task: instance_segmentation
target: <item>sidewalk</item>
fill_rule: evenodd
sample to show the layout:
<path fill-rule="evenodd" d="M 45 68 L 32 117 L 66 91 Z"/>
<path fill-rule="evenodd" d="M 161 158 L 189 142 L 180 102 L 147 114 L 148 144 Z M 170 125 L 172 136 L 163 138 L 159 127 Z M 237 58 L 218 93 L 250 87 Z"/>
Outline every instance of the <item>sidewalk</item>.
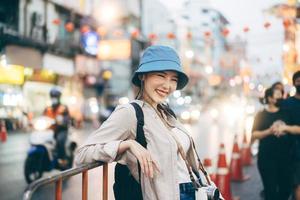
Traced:
<path fill-rule="evenodd" d="M 233 196 L 239 196 L 240 198 L 240 200 L 262 200 L 264 199 L 260 197 L 260 193 L 263 188 L 262 184 L 257 167 L 256 162 L 256 158 L 253 159 L 253 164 L 250 166 L 244 167 L 244 171 L 243 171 L 245 175 L 250 175 L 250 179 L 246 181 L 242 182 L 231 182 Z"/>

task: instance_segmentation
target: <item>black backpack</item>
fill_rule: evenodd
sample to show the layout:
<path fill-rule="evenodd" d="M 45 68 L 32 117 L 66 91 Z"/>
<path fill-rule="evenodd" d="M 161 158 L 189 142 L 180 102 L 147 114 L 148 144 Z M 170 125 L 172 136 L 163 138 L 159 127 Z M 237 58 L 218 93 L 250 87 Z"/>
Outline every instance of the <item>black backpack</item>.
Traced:
<path fill-rule="evenodd" d="M 115 167 L 115 182 L 113 186 L 114 194 L 116 200 L 143 200 L 141 186 L 135 179 L 131 174 L 127 166 L 117 163 Z M 147 145 L 146 140 L 144 134 L 143 125 L 144 127 L 144 117 L 143 112 L 140 106 L 136 103 L 131 103 L 135 110 L 137 121 L 136 138 L 135 140 L 144 147 L 147 148 Z M 139 179 L 140 181 L 141 175 L 141 168 L 139 163 L 138 161 L 138 165 Z"/>

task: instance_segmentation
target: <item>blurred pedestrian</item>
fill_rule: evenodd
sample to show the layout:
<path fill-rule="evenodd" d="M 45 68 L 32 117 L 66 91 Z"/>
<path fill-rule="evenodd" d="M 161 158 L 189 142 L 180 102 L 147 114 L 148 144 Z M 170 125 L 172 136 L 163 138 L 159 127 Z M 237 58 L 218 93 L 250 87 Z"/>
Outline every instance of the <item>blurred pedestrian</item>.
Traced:
<path fill-rule="evenodd" d="M 265 108 L 256 114 L 252 130 L 252 141 L 259 139 L 259 147 L 257 165 L 263 183 L 265 200 L 287 200 L 291 190 L 291 170 L 288 164 L 291 160 L 290 156 L 290 136 L 287 134 L 281 134 L 280 137 L 275 135 L 276 131 L 274 130 L 281 124 L 286 124 L 289 120 L 281 109 L 277 105 L 277 100 L 282 98 L 282 91 L 274 88 L 269 88 L 265 91 L 264 100 Z"/>
<path fill-rule="evenodd" d="M 44 111 L 44 115 L 55 120 L 55 122 L 51 127 L 51 128 L 54 132 L 54 137 L 56 141 L 56 151 L 58 159 L 59 164 L 63 167 L 67 166 L 68 162 L 66 158 L 66 151 L 65 147 L 68 136 L 68 131 L 70 119 L 71 118 L 67 106 L 63 105 L 61 102 L 61 97 L 62 93 L 61 92 L 58 88 L 55 87 L 51 89 L 49 94 L 51 99 L 51 106 L 47 106 Z"/>
<path fill-rule="evenodd" d="M 136 112 L 131 104 L 119 105 L 110 116 L 87 140 L 83 146 L 78 149 L 78 153 L 76 157 L 76 163 L 90 163 L 96 161 L 110 162 L 115 161 L 128 167 L 131 175 L 136 181 L 140 182 L 141 192 L 142 197 L 136 197 L 130 199 L 159 200 L 163 199 L 182 200 L 195 200 L 195 189 L 191 180 L 191 169 L 197 173 L 197 161 L 195 157 L 195 151 L 191 138 L 181 123 L 177 120 L 175 115 L 165 102 L 166 98 L 176 90 L 182 89 L 188 83 L 188 76 L 182 71 L 179 58 L 177 54 L 172 48 L 164 46 L 151 46 L 145 50 L 138 69 L 134 74 L 132 80 L 133 84 L 139 87 L 139 92 L 136 98 L 132 103 L 136 103 L 142 110 L 144 117 L 144 123 L 137 125 Z M 145 147 L 135 140 L 137 131 L 141 131 L 140 126 L 143 126 L 146 143 Z M 115 199 L 127 199 L 118 193 L 119 185 L 114 185 Z M 127 193 L 128 193 L 129 183 L 125 183 Z M 138 170 L 138 162 L 142 173 Z M 189 163 L 192 168 L 188 168 Z"/>
<path fill-rule="evenodd" d="M 293 177 L 299 180 L 300 180 L 300 179 L 299 175 L 300 177 L 300 71 L 298 71 L 294 73 L 292 80 L 293 80 L 293 84 L 296 90 L 296 92 L 294 96 L 290 97 L 283 101 L 281 107 L 289 117 L 289 122 L 288 124 L 284 124 L 278 127 L 277 128 L 278 135 L 279 134 L 283 132 L 287 132 L 291 133 L 293 140 L 292 138 L 293 143 L 291 149 L 292 147 L 292 155 Z M 300 181 L 299 182 L 299 188 L 300 186 Z"/>

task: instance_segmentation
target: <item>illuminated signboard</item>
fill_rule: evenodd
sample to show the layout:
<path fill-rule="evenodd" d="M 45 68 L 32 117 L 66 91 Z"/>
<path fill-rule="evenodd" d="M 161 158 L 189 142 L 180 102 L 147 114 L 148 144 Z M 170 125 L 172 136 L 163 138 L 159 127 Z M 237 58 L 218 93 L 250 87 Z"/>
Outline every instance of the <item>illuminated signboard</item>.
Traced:
<path fill-rule="evenodd" d="M 24 68 L 23 66 L 15 65 L 9 65 L 5 66 L 0 66 L 0 83 L 8 84 L 12 84 L 21 85 L 24 83 Z"/>
<path fill-rule="evenodd" d="M 97 57 L 101 60 L 125 60 L 130 59 L 131 53 L 131 45 L 130 40 L 103 40 L 99 42 L 99 47 Z"/>

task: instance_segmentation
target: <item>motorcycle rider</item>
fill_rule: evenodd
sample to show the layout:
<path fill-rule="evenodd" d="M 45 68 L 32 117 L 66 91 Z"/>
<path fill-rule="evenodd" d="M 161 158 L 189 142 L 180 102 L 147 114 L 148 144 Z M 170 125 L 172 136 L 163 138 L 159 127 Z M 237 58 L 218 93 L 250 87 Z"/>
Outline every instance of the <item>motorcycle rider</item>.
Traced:
<path fill-rule="evenodd" d="M 52 88 L 50 91 L 51 105 L 46 108 L 44 112 L 44 115 L 51 118 L 55 120 L 55 124 L 51 126 L 51 128 L 54 132 L 54 137 L 56 141 L 56 148 L 59 166 L 63 167 L 68 165 L 68 160 L 67 162 L 66 155 L 65 146 L 68 135 L 68 128 L 70 117 L 70 115 L 67 106 L 61 104 L 61 95 L 62 95 L 61 91 L 57 88 Z"/>

